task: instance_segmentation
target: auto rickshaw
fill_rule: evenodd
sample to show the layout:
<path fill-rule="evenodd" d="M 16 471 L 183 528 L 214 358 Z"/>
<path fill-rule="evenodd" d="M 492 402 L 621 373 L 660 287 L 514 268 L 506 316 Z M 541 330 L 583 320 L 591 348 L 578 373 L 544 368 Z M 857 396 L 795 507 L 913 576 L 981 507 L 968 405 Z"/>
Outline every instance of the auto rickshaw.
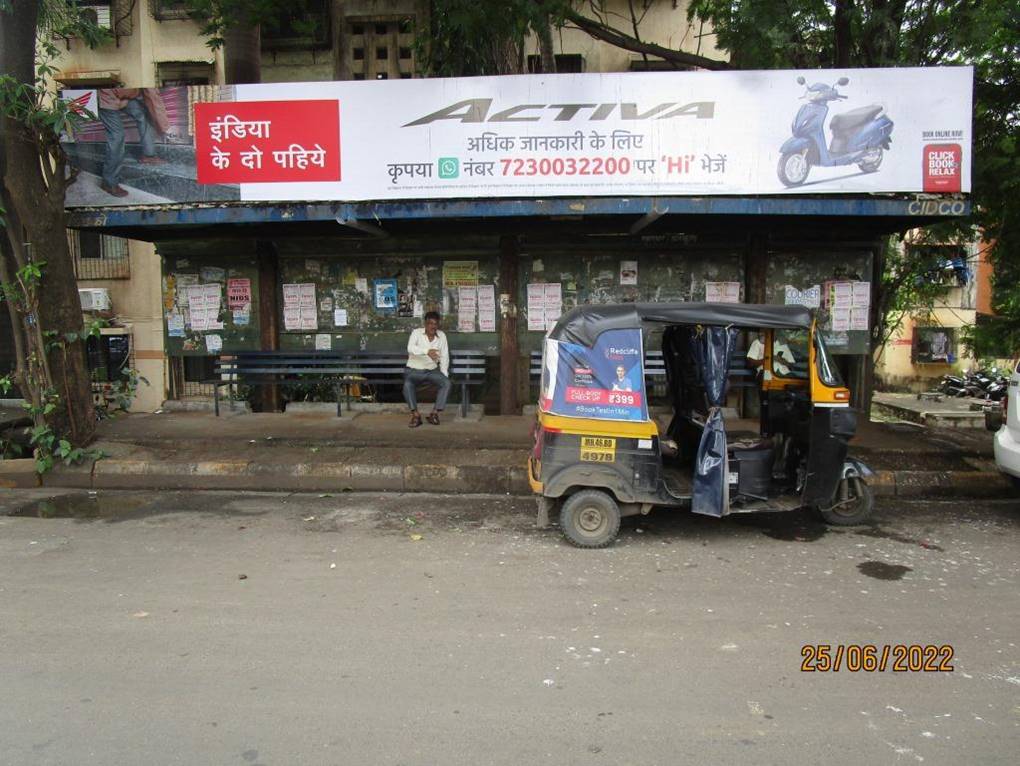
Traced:
<path fill-rule="evenodd" d="M 681 508 L 716 517 L 735 513 L 816 508 L 830 525 L 859 525 L 873 512 L 873 496 L 866 479 L 873 473 L 860 461 L 847 456 L 848 442 L 856 431 L 856 413 L 811 312 L 806 307 L 715 303 L 632 304 L 581 306 L 564 314 L 544 338 L 541 386 L 533 449 L 528 459 L 529 483 L 538 497 L 538 524 L 546 527 L 550 513 L 558 509 L 560 526 L 571 543 L 588 549 L 608 546 L 618 534 L 621 517 L 647 513 L 654 507 Z M 650 414 L 647 382 L 652 374 L 663 376 L 671 413 L 664 429 Z M 750 390 L 747 400 L 758 402 L 758 416 L 750 422 L 723 417 L 742 388 Z M 661 355 L 644 347 L 651 336 L 661 337 Z M 746 350 L 737 351 L 738 343 L 749 340 Z"/>

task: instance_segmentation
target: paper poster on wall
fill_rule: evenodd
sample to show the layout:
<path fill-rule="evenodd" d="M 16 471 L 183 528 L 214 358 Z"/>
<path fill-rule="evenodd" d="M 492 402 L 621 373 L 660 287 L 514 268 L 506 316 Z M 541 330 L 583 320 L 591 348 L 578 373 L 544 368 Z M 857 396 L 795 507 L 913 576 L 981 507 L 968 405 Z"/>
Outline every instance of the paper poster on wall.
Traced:
<path fill-rule="evenodd" d="M 334 325 L 339 327 L 348 325 L 348 313 L 346 309 L 336 308 L 338 309 L 334 309 Z"/>
<path fill-rule="evenodd" d="M 184 316 L 178 312 L 172 312 L 167 315 L 167 333 L 169 337 L 185 337 L 185 325 Z"/>
<path fill-rule="evenodd" d="M 211 334 L 205 336 L 206 349 L 211 354 L 219 353 L 222 349 L 222 340 L 221 335 Z"/>
<path fill-rule="evenodd" d="M 316 351 L 328 351 L 332 349 L 331 339 L 331 334 L 326 333 L 315 334 L 315 339 L 314 346 Z"/>
<path fill-rule="evenodd" d="M 479 270 L 477 261 L 443 261 L 443 289 L 452 289 L 463 286 L 477 286 Z"/>
<path fill-rule="evenodd" d="M 368 282 L 367 278 L 360 277 L 356 277 L 354 281 L 354 285 L 357 292 L 362 293 L 360 294 L 368 295 Z"/>
<path fill-rule="evenodd" d="M 283 302 L 284 307 L 299 306 L 301 291 L 301 285 L 291 283 L 282 285 Z"/>
<path fill-rule="evenodd" d="M 547 330 L 552 328 L 562 313 L 562 300 L 561 283 L 557 282 L 555 283 L 546 283 L 544 287 L 544 317 Z"/>
<path fill-rule="evenodd" d="M 706 282 L 705 291 L 706 295 L 705 302 L 716 303 L 740 303 L 740 282 Z"/>
<path fill-rule="evenodd" d="M 626 285 L 637 285 L 638 271 L 638 262 L 635 260 L 620 260 L 619 282 L 621 286 Z"/>
<path fill-rule="evenodd" d="M 239 279 L 229 279 L 227 282 L 227 298 L 228 308 L 234 310 L 251 304 L 251 283 L 250 279 Z"/>
<path fill-rule="evenodd" d="M 328 313 L 333 311 L 333 301 L 332 297 L 327 297 L 320 300 L 319 305 L 319 310 L 324 313 Z"/>
<path fill-rule="evenodd" d="M 850 308 L 850 319 L 849 330 L 865 331 L 869 329 L 869 308 Z"/>
<path fill-rule="evenodd" d="M 545 315 L 545 287 L 544 283 L 529 283 L 526 288 L 527 304 L 528 326 L 528 331 L 544 331 L 546 328 Z"/>
<path fill-rule="evenodd" d="M 301 330 L 301 322 L 300 307 L 296 306 L 285 306 L 283 311 L 284 317 L 284 325 L 286 331 Z"/>
<path fill-rule="evenodd" d="M 478 328 L 480 332 L 496 332 L 495 309 L 495 298 L 494 285 L 489 285 L 480 285 L 477 289 L 478 313 Z"/>
<path fill-rule="evenodd" d="M 301 306 L 299 309 L 300 319 L 300 330 L 313 330 L 318 329 L 318 313 L 314 307 L 310 308 Z"/>
<path fill-rule="evenodd" d="M 828 283 L 827 307 L 830 309 L 842 309 L 851 307 L 853 300 L 853 288 L 851 282 L 840 281 Z"/>
<path fill-rule="evenodd" d="M 232 312 L 232 321 L 235 326 L 248 326 L 250 319 L 250 303 L 240 308 L 234 309 Z"/>
<path fill-rule="evenodd" d="M 871 291 L 871 283 L 863 281 L 855 281 L 851 283 L 851 289 L 852 295 L 851 304 L 853 308 L 866 308 L 870 307 Z"/>
<path fill-rule="evenodd" d="M 831 310 L 830 325 L 830 329 L 834 332 L 844 332 L 851 330 L 850 321 L 850 308 L 835 308 Z"/>
<path fill-rule="evenodd" d="M 299 306 L 303 309 L 307 308 L 316 309 L 316 285 L 313 283 L 303 283 L 299 285 Z"/>
<path fill-rule="evenodd" d="M 376 309 L 386 313 L 390 313 L 396 311 L 398 296 L 397 279 L 389 279 L 379 279 L 373 280 L 373 304 Z"/>
<path fill-rule="evenodd" d="M 475 320 L 477 313 L 477 288 L 461 286 L 456 289 L 458 289 L 458 331 L 463 332 L 475 332 Z"/>

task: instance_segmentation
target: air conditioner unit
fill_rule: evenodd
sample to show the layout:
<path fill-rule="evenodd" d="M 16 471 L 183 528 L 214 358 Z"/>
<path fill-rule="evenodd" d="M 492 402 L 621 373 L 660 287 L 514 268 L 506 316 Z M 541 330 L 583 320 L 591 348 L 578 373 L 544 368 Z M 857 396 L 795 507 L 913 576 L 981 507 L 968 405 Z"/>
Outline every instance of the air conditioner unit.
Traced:
<path fill-rule="evenodd" d="M 78 290 L 83 311 L 98 311 L 109 310 L 111 305 L 108 288 L 82 288 Z"/>
<path fill-rule="evenodd" d="M 101 29 L 112 30 L 112 15 L 110 5 L 83 5 L 79 7 L 79 11 L 83 19 L 90 21 Z"/>

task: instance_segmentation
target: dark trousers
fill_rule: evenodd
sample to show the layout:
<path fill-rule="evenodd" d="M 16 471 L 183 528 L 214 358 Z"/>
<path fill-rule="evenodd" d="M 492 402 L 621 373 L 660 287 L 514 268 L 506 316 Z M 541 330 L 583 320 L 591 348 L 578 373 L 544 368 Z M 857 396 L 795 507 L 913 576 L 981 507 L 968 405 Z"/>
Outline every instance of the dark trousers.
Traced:
<path fill-rule="evenodd" d="M 128 102 L 123 110 L 99 109 L 99 117 L 106 130 L 106 155 L 102 171 L 103 181 L 110 186 L 116 186 L 119 182 L 120 171 L 125 155 L 125 130 L 121 111 L 127 114 L 136 124 L 140 138 L 143 156 L 155 156 L 155 128 L 150 124 L 142 98 L 137 98 Z"/>
<path fill-rule="evenodd" d="M 451 380 L 438 369 L 426 370 L 421 370 L 405 367 L 404 376 L 403 392 L 404 398 L 411 411 L 417 410 L 416 386 L 423 384 L 430 384 L 436 387 L 438 391 L 435 404 L 435 411 L 443 411 L 452 386 Z"/>

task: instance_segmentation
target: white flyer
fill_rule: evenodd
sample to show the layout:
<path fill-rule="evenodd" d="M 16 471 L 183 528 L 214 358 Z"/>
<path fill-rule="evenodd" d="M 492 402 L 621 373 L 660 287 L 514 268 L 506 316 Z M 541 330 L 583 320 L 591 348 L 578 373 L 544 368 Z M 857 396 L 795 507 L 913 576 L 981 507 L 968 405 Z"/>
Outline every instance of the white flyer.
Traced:
<path fill-rule="evenodd" d="M 869 330 L 869 308 L 850 308 L 850 322 L 849 329 L 854 330 L 865 331 Z"/>
<path fill-rule="evenodd" d="M 740 303 L 740 282 L 706 282 L 705 288 L 706 302 L 715 303 Z"/>
<path fill-rule="evenodd" d="M 844 332 L 850 330 L 850 308 L 836 308 L 831 311 L 831 316 L 830 329 L 834 332 Z"/>
<path fill-rule="evenodd" d="M 458 289 L 458 331 L 463 332 L 475 332 L 475 322 L 477 311 L 477 287 L 460 286 Z"/>
<path fill-rule="evenodd" d="M 495 299 L 494 286 L 490 284 L 488 285 L 479 285 L 477 289 L 478 315 L 478 328 L 480 332 L 496 332 L 495 309 Z"/>
<path fill-rule="evenodd" d="M 300 309 L 296 306 L 285 306 L 283 311 L 284 317 L 284 324 L 285 330 L 301 330 L 301 322 Z"/>
<path fill-rule="evenodd" d="M 212 354 L 219 353 L 222 349 L 222 339 L 220 335 L 213 334 L 205 336 L 206 347 L 208 352 Z"/>
<path fill-rule="evenodd" d="M 327 351 L 331 350 L 331 335 L 327 333 L 320 333 L 315 335 L 315 350 L 321 351 L 322 350 Z"/>
<path fill-rule="evenodd" d="M 852 283 L 852 300 L 851 304 L 853 308 L 866 308 L 870 307 L 871 282 L 857 281 Z"/>
<path fill-rule="evenodd" d="M 334 325 L 339 327 L 340 326 L 348 326 L 348 314 L 347 309 L 337 308 L 333 311 L 334 317 Z"/>
<path fill-rule="evenodd" d="M 619 281 L 620 285 L 637 285 L 638 273 L 638 262 L 635 260 L 620 260 Z"/>
<path fill-rule="evenodd" d="M 545 283 L 529 283 L 526 288 L 527 300 L 528 331 L 544 331 L 546 328 L 545 311 Z"/>

